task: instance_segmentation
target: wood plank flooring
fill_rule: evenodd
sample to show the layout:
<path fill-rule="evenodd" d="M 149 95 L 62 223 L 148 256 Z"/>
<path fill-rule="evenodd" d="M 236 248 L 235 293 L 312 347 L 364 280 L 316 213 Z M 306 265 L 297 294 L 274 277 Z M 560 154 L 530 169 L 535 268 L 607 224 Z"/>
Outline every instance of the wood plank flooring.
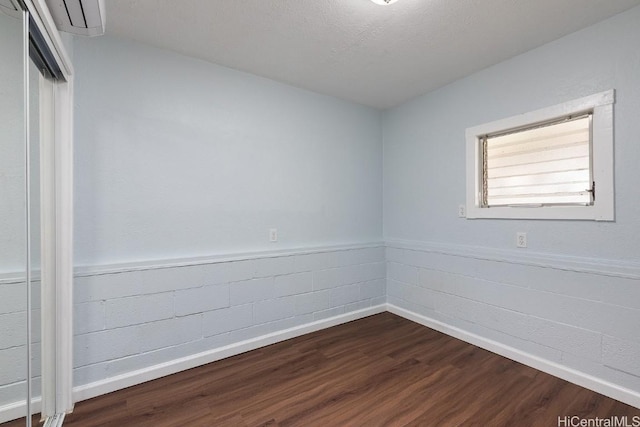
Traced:
<path fill-rule="evenodd" d="M 620 416 L 640 416 L 639 410 L 388 313 L 384 313 L 287 341 L 79 403 L 64 424 L 69 427 L 115 426 L 213 426 L 217 427 L 270 426 L 531 426 L 558 426 L 558 416 L 578 416 L 584 418 Z M 2 427 L 23 425 L 15 422 Z"/>

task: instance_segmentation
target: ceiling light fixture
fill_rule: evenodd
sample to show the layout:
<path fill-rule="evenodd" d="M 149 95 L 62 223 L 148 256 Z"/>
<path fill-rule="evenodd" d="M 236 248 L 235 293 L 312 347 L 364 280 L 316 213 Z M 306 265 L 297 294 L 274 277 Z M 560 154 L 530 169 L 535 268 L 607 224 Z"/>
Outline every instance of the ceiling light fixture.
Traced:
<path fill-rule="evenodd" d="M 394 3 L 398 0 L 371 0 L 372 2 L 376 4 L 386 6 Z"/>

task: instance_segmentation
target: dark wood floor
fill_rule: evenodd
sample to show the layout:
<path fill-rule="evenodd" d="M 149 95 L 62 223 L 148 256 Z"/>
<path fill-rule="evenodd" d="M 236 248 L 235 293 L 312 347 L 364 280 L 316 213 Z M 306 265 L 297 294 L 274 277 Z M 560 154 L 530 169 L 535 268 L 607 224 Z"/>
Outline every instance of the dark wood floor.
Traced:
<path fill-rule="evenodd" d="M 640 416 L 640 410 L 569 383 L 388 313 L 384 313 L 277 344 L 79 403 L 65 422 L 67 427 L 116 426 L 234 426 L 528 426 L 558 426 L 558 416 L 579 416 L 583 418 L 621 416 Z"/>

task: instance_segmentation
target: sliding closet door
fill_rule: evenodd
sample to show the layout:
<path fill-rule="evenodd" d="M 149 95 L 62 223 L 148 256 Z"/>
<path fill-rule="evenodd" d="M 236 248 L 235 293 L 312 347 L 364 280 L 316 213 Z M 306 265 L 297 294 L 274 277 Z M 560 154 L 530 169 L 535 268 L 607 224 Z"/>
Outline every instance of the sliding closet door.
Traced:
<path fill-rule="evenodd" d="M 36 419 L 48 417 L 47 425 L 61 425 L 64 414 L 72 409 L 71 381 L 72 361 L 71 303 L 72 277 L 72 147 L 71 129 L 72 93 L 71 67 L 53 24 L 40 3 L 36 5 L 30 0 L 0 0 L 0 423 L 21 418 L 28 427 L 32 419 L 26 414 L 37 414 Z"/>
<path fill-rule="evenodd" d="M 0 407 L 11 408 L 14 414 L 24 416 L 27 396 L 27 326 L 30 314 L 27 310 L 27 199 L 26 184 L 27 174 L 25 145 L 26 129 L 26 118 L 24 64 L 24 29 L 22 12 L 11 10 L 11 3 L 2 2 L 0 12 Z"/>
<path fill-rule="evenodd" d="M 42 210 L 41 205 L 41 138 L 40 87 L 41 71 L 29 60 L 28 71 L 28 109 L 29 113 L 27 118 L 29 127 L 27 145 L 28 155 L 26 160 L 28 164 L 28 186 L 29 200 L 28 209 L 29 259 L 28 266 L 30 270 L 29 278 L 30 282 L 31 317 L 30 321 L 31 333 L 30 356 L 31 362 L 29 396 L 31 403 L 32 412 L 40 413 L 40 403 L 42 396 L 42 325 L 41 317 L 42 311 L 42 302 L 41 225 Z"/>

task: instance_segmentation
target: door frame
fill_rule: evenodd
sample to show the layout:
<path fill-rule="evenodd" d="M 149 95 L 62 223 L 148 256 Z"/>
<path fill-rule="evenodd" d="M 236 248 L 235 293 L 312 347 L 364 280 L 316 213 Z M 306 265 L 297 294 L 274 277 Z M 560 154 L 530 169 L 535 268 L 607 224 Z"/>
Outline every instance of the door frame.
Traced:
<path fill-rule="evenodd" d="M 73 408 L 73 195 L 73 68 L 65 47 L 44 0 L 21 0 L 41 35 L 60 72 L 55 80 L 39 76 L 40 91 L 39 95 L 41 138 L 41 256 L 42 388 L 41 417 L 60 420 L 54 424 L 61 424 L 64 417 L 59 415 L 70 412 Z"/>

